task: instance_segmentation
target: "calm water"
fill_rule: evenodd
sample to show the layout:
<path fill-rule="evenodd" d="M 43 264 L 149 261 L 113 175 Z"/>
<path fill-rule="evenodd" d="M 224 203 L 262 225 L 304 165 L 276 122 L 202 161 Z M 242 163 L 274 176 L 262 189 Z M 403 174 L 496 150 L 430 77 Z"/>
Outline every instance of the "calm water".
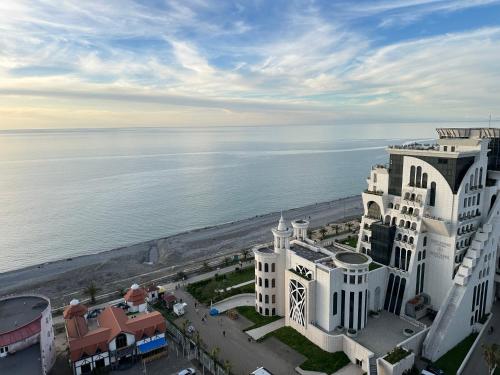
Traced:
<path fill-rule="evenodd" d="M 290 208 L 355 194 L 366 187 L 365 179 L 372 164 L 387 162 L 384 145 L 402 142 L 411 137 L 419 138 L 433 136 L 432 127 L 423 129 L 417 126 L 398 127 L 396 133 L 391 126 L 374 126 L 367 127 L 270 127 L 190 128 L 0 132 L 0 272 L 52 260 L 91 253 L 164 236 L 191 229 L 244 218 L 284 208 Z"/>

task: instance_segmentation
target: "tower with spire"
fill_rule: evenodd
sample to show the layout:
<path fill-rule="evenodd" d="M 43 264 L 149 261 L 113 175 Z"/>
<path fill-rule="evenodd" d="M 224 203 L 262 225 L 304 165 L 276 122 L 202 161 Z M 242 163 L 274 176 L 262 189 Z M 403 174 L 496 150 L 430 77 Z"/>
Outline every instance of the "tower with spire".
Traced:
<path fill-rule="evenodd" d="M 292 230 L 287 226 L 284 220 L 282 212 L 277 227 L 271 229 L 274 237 L 274 250 L 276 253 L 283 254 L 290 248 L 290 238 L 292 234 Z"/>

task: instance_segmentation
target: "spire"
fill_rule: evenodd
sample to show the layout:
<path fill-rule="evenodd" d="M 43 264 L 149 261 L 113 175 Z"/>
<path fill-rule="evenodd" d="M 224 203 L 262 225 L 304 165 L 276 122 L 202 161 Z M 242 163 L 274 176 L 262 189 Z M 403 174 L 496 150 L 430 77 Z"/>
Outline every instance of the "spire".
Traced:
<path fill-rule="evenodd" d="M 278 227 L 277 229 L 281 231 L 283 231 L 287 229 L 286 225 L 284 221 L 282 212 L 281 210 L 281 215 L 279 221 Z"/>

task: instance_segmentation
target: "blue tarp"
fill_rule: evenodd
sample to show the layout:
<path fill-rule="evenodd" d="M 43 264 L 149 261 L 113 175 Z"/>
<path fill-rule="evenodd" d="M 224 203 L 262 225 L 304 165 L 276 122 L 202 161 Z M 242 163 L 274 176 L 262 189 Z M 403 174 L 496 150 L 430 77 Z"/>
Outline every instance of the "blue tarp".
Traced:
<path fill-rule="evenodd" d="M 216 316 L 220 313 L 219 312 L 216 308 L 211 308 L 209 313 L 211 317 L 212 316 Z"/>
<path fill-rule="evenodd" d="M 151 341 L 138 345 L 138 349 L 139 353 L 146 353 L 152 350 L 154 350 L 162 347 L 166 345 L 167 344 L 167 340 L 163 337 L 159 338 L 156 338 L 158 339 Z"/>

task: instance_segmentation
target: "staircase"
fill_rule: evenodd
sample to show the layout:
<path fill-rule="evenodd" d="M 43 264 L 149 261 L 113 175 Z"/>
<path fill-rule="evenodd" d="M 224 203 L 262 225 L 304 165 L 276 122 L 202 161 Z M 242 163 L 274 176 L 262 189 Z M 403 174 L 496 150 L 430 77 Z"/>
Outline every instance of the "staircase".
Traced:
<path fill-rule="evenodd" d="M 440 344 L 445 336 L 454 314 L 461 300 L 465 293 L 466 287 L 457 284 L 453 284 L 445 299 L 445 300 L 435 319 L 423 344 L 423 355 L 426 359 L 435 360 L 434 356 L 437 352 Z"/>
<path fill-rule="evenodd" d="M 373 356 L 369 358 L 369 375 L 376 375 L 378 374 L 377 369 L 377 363 L 376 358 L 377 357 Z"/>

